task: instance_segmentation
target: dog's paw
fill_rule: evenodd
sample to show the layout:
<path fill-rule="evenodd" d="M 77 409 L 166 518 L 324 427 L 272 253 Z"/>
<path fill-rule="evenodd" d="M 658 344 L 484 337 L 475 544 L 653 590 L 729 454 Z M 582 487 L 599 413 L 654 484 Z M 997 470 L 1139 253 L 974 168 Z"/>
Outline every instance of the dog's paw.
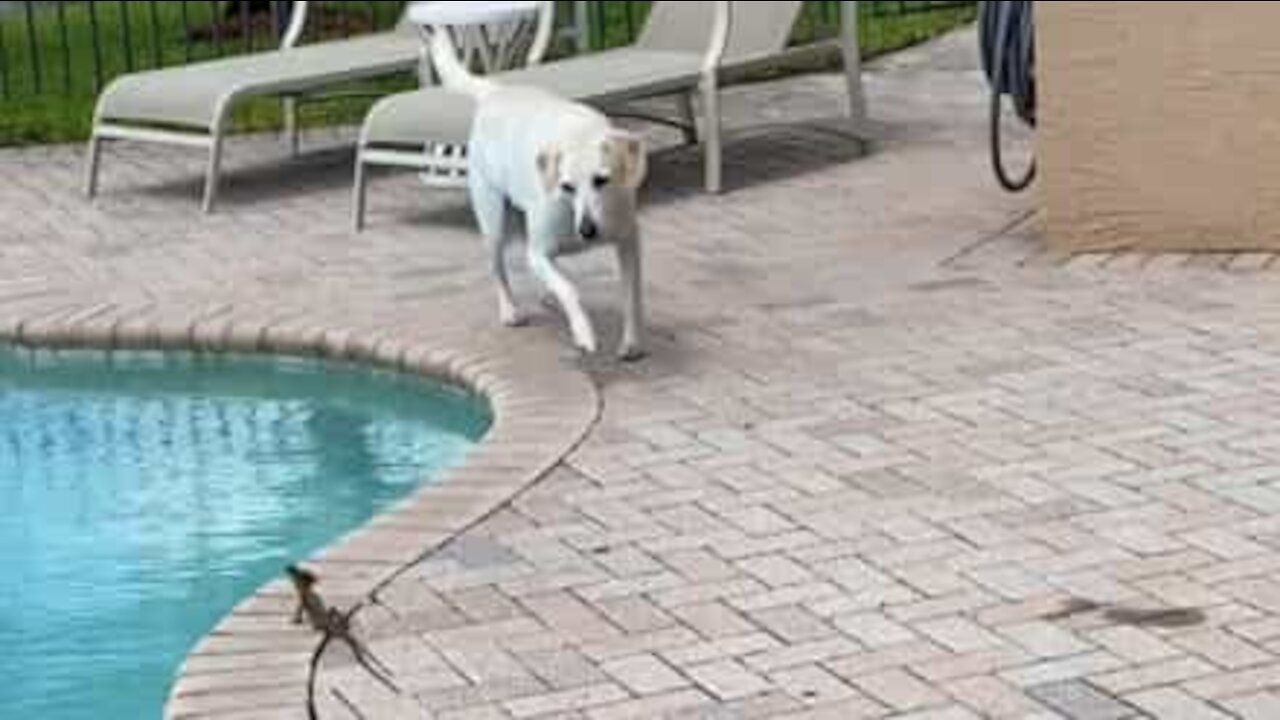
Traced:
<path fill-rule="evenodd" d="M 597 353 L 599 348 L 594 333 L 588 332 L 573 332 L 575 346 L 584 354 L 589 355 L 593 355 Z"/>
<path fill-rule="evenodd" d="M 513 307 L 511 308 L 504 308 L 500 313 L 500 319 L 503 325 L 509 328 L 518 328 L 528 326 L 529 319 L 523 312 Z"/>
<path fill-rule="evenodd" d="M 626 363 L 631 363 L 640 361 L 646 358 L 648 353 L 642 346 L 632 343 L 628 343 L 621 346 L 617 352 L 617 357 L 619 361 Z"/>

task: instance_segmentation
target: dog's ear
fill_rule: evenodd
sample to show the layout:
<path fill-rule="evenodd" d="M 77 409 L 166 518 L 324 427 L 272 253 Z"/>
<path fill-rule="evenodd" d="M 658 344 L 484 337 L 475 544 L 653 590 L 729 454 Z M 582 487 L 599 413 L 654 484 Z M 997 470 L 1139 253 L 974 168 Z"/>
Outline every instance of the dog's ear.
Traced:
<path fill-rule="evenodd" d="M 639 188 L 643 183 L 647 175 L 648 167 L 647 154 L 643 139 L 632 133 L 618 132 L 610 138 L 608 150 L 614 159 L 615 170 L 625 186 L 632 189 Z"/>
<path fill-rule="evenodd" d="M 550 193 L 554 192 L 559 182 L 562 153 L 557 147 L 547 147 L 538 153 L 536 160 L 538 175 L 546 192 Z"/>

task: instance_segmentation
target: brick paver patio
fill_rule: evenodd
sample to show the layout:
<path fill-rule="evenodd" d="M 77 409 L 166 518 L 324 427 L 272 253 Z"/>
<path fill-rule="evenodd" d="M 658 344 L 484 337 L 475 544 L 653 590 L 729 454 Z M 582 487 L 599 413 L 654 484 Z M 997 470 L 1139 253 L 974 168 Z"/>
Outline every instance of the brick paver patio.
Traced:
<path fill-rule="evenodd" d="M 822 119 L 839 114 L 839 79 L 820 75 L 734 91 L 729 104 L 737 125 L 729 175 L 738 187 L 721 198 L 697 193 L 697 153 L 675 149 L 655 159 L 652 197 L 645 211 L 655 355 L 637 366 L 581 362 L 604 398 L 596 428 L 543 480 L 394 581 L 359 619 L 376 655 L 396 673 L 393 693 L 336 651 L 319 674 L 322 718 L 745 718 L 1073 719 L 1280 718 L 1280 293 L 1267 256 L 1062 258 L 1042 251 L 1029 200 L 1003 197 L 987 176 L 982 119 L 985 102 L 968 32 L 874 66 L 868 84 L 883 137 L 866 157 Z M 196 214 L 199 159 L 164 150 L 112 149 L 100 203 L 90 207 L 77 195 L 80 155 L 69 147 L 1 152 L 0 308 L 6 317 L 56 316 L 72 305 L 109 318 L 158 318 L 181 324 L 205 318 L 333 327 L 517 349 L 575 365 L 550 319 L 522 331 L 498 330 L 480 247 L 461 197 L 424 195 L 410 176 L 376 181 L 370 231 L 354 238 L 347 230 L 349 154 L 326 151 L 285 167 L 273 140 L 233 141 L 225 209 L 209 219 Z M 178 692 L 178 717 L 300 718 L 299 679 L 265 671 Z M 577 262 L 595 307 L 613 307 L 605 262 Z"/>

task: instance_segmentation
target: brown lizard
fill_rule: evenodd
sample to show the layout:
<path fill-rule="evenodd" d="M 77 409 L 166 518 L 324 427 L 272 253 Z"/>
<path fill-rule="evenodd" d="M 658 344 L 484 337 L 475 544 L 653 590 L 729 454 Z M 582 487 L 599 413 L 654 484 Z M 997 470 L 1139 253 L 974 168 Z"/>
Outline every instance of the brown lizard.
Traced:
<path fill-rule="evenodd" d="M 312 666 L 313 678 L 316 666 L 328 645 L 334 640 L 342 641 L 351 649 L 358 663 L 368 672 L 394 692 L 400 692 L 389 677 L 392 673 L 373 657 L 354 635 L 351 619 L 358 607 L 346 612 L 328 605 L 318 591 L 319 577 L 314 573 L 293 564 L 286 569 L 286 573 L 294 585 L 299 601 L 293 617 L 293 624 L 298 625 L 305 621 L 315 631 L 323 634 L 323 639 L 314 656 Z"/>

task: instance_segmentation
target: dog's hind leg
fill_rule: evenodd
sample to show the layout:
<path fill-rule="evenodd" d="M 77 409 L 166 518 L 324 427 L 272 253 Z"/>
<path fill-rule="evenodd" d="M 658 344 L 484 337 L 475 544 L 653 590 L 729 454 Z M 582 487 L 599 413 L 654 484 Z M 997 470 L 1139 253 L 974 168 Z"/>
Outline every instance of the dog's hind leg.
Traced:
<path fill-rule="evenodd" d="M 491 271 L 497 285 L 500 320 L 507 326 L 516 327 L 525 324 L 526 319 L 517 307 L 512 294 L 507 264 L 507 250 L 511 240 L 511 209 L 505 197 L 489 188 L 481 180 L 472 180 L 472 198 L 473 208 L 490 253 Z"/>

